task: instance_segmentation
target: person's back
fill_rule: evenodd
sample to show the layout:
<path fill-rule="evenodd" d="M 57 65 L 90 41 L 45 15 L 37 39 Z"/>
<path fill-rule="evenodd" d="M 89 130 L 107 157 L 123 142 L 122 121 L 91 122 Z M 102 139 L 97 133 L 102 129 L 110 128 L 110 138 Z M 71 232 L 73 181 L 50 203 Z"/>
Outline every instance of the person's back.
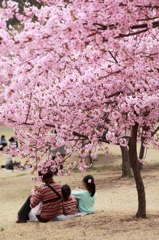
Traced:
<path fill-rule="evenodd" d="M 9 157 L 6 162 L 5 168 L 8 170 L 13 170 L 14 168 L 12 157 Z"/>
<path fill-rule="evenodd" d="M 73 190 L 72 193 L 73 196 L 78 199 L 78 208 L 79 212 L 93 213 L 94 211 L 94 205 L 96 197 L 96 193 L 93 197 L 91 197 L 89 192 L 85 190 Z"/>
<path fill-rule="evenodd" d="M 64 202 L 63 201 L 63 205 L 64 215 L 69 215 L 74 214 L 78 212 L 77 204 L 77 200 L 72 196 L 70 196 L 68 200 Z"/>
<path fill-rule="evenodd" d="M 14 138 L 15 137 L 11 137 L 9 140 L 10 145 L 8 146 L 12 149 L 17 148 L 17 146 L 16 148 L 17 144 Z"/>
<path fill-rule="evenodd" d="M 84 190 L 80 189 L 74 190 L 72 192 L 72 196 L 74 196 L 78 201 L 78 208 L 79 212 L 92 213 L 94 212 L 94 205 L 96 197 L 95 188 L 94 178 L 90 175 L 88 175 L 83 178 L 83 185 L 85 189 Z"/>
<path fill-rule="evenodd" d="M 71 195 L 71 190 L 69 186 L 65 184 L 65 185 L 62 186 L 62 190 L 63 204 L 64 215 L 69 215 L 74 214 L 78 212 L 77 204 L 77 200 L 72 196 Z"/>
<path fill-rule="evenodd" d="M 30 200 L 31 204 L 32 209 L 33 208 L 39 204 L 39 202 L 42 202 L 43 204 L 39 218 L 45 220 L 43 221 L 48 221 L 58 216 L 63 214 L 63 207 L 61 199 L 59 199 L 59 198 L 56 193 L 55 193 L 45 184 L 41 186 L 36 190 L 36 194 L 31 196 Z M 49 185 L 52 187 L 61 195 L 61 188 L 60 184 L 53 181 L 50 181 Z"/>
<path fill-rule="evenodd" d="M 4 135 L 1 136 L 0 145 L 1 145 L 0 150 L 4 150 L 2 149 L 7 146 L 7 141 Z"/>

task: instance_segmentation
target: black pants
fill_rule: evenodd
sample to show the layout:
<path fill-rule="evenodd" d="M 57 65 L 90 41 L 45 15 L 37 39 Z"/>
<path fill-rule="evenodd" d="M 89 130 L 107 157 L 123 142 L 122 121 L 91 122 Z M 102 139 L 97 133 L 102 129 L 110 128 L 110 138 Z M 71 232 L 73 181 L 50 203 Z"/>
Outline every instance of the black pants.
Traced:
<path fill-rule="evenodd" d="M 30 204 L 30 196 L 29 196 L 21 208 L 18 213 L 18 219 L 27 221 L 28 219 L 29 221 L 29 213 L 31 209 Z M 42 219 L 38 214 L 37 217 L 40 222 L 48 222 L 49 220 Z"/>
<path fill-rule="evenodd" d="M 30 204 L 30 196 L 29 196 L 21 208 L 18 212 L 18 219 L 23 220 L 27 220 L 25 221 L 29 220 L 29 216 L 28 216 L 31 209 Z"/>
<path fill-rule="evenodd" d="M 4 143 L 0 144 L 1 145 L 3 146 L 1 148 L 0 146 L 0 151 L 3 151 L 3 148 L 7 146 L 7 144 L 5 143 Z"/>

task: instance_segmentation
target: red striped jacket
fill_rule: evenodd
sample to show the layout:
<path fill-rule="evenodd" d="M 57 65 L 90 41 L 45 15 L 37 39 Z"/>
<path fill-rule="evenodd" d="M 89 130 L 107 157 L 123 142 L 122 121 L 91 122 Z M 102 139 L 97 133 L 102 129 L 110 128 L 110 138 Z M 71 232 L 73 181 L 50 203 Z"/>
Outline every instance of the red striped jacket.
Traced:
<path fill-rule="evenodd" d="M 48 221 L 58 216 L 63 214 L 63 205 L 62 200 L 57 199 L 58 197 L 48 186 L 44 184 L 39 187 L 38 188 L 35 195 L 32 195 L 30 198 L 31 206 L 32 208 L 36 206 L 41 202 L 43 202 L 43 205 L 41 211 L 40 218 L 44 219 L 44 220 Z M 62 196 L 60 184 L 52 181 L 48 184 L 52 187 Z M 53 199 L 56 201 L 51 201 Z"/>
<path fill-rule="evenodd" d="M 68 215 L 77 213 L 78 212 L 77 201 L 74 197 L 70 196 L 68 200 L 63 202 L 64 215 Z"/>

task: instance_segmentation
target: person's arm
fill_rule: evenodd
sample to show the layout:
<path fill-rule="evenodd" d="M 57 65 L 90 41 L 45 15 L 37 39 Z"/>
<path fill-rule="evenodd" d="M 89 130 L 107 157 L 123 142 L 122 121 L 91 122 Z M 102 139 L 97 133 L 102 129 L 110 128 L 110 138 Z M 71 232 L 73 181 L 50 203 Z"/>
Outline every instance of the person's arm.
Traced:
<path fill-rule="evenodd" d="M 42 200 L 42 190 L 39 186 L 38 188 L 34 187 L 31 192 L 30 202 L 31 204 L 31 208 L 32 208 L 38 205 Z"/>
<path fill-rule="evenodd" d="M 83 192 L 83 190 L 72 190 L 71 194 L 74 198 L 79 199 L 80 199 Z"/>

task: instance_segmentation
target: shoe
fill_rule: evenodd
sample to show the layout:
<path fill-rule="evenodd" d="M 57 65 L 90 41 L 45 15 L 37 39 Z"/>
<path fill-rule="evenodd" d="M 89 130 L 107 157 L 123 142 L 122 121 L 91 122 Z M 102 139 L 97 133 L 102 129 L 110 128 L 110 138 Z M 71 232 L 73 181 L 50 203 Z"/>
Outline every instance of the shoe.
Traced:
<path fill-rule="evenodd" d="M 18 223 L 26 223 L 28 221 L 19 219 L 15 222 Z"/>

